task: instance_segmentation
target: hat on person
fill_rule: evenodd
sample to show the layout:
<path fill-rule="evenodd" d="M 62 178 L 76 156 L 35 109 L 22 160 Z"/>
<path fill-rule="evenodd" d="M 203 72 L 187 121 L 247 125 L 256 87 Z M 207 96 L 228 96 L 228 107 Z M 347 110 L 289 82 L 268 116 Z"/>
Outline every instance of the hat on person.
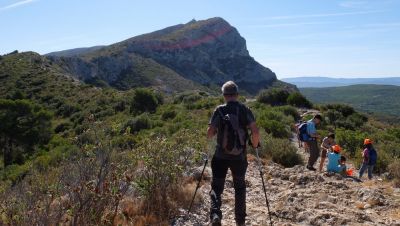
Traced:
<path fill-rule="evenodd" d="M 225 95 L 233 95 L 238 94 L 238 87 L 233 81 L 229 81 L 225 83 L 224 83 L 221 89 L 224 96 Z"/>
<path fill-rule="evenodd" d="M 367 138 L 364 140 L 364 145 L 372 144 L 372 140 Z"/>
<path fill-rule="evenodd" d="M 340 153 L 341 149 L 342 148 L 338 145 L 334 145 L 333 147 L 332 145 L 332 150 L 337 153 Z"/>

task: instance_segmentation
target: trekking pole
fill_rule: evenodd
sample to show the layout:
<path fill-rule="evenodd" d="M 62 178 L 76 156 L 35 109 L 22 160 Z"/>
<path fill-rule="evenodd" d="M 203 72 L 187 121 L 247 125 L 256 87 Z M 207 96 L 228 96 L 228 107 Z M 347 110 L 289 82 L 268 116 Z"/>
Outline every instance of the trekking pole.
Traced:
<path fill-rule="evenodd" d="M 204 165 L 199 179 L 196 187 L 195 192 L 192 199 L 188 210 L 187 213 L 188 214 L 190 213 L 194 200 L 197 192 L 200 186 L 200 183 L 202 179 L 206 166 L 208 162 L 208 156 L 207 154 L 203 154 Z"/>
<path fill-rule="evenodd" d="M 258 160 L 258 164 L 261 178 L 262 180 L 262 184 L 267 206 L 268 212 L 270 223 L 271 226 L 272 226 L 272 221 L 270 209 L 269 202 L 267 196 L 267 194 L 264 180 L 262 166 L 261 160 L 259 156 L 258 150 L 258 146 L 257 148 L 255 148 L 257 160 Z"/>

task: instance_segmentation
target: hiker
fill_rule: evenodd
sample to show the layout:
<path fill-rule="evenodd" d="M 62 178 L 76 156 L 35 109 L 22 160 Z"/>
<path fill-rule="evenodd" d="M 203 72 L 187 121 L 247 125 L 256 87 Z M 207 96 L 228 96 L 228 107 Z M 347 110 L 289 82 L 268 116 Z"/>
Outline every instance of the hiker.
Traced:
<path fill-rule="evenodd" d="M 377 160 L 377 153 L 372 144 L 372 140 L 367 138 L 364 141 L 364 150 L 362 153 L 363 158 L 363 162 L 359 172 L 359 178 L 361 179 L 366 169 L 367 170 L 368 168 L 368 177 L 371 181 L 372 177 L 372 173 L 373 169 L 376 164 Z"/>
<path fill-rule="evenodd" d="M 346 170 L 345 161 L 347 160 L 340 155 L 341 149 L 342 148 L 338 145 L 334 145 L 333 147 L 332 145 L 332 152 L 328 153 L 328 160 L 327 169 L 328 173 L 338 173 L 344 175 L 346 174 Z"/>
<path fill-rule="evenodd" d="M 319 156 L 319 146 L 318 148 L 317 140 L 319 137 L 316 130 L 316 125 L 321 124 L 319 123 L 323 120 L 322 119 L 321 115 L 317 114 L 311 120 L 307 121 L 307 128 L 306 133 L 307 131 L 308 138 L 306 141 L 306 143 L 309 149 L 310 154 L 307 166 L 306 168 L 310 170 L 315 171 L 314 165 L 317 160 Z"/>
<path fill-rule="evenodd" d="M 248 164 L 247 160 L 246 143 L 249 138 L 248 129 L 251 129 L 251 142 L 254 149 L 259 145 L 259 131 L 256 125 L 254 116 L 250 109 L 238 101 L 238 87 L 233 81 L 228 81 L 222 87 L 222 93 L 226 104 L 217 107 L 214 112 L 210 120 L 207 132 L 207 136 L 210 140 L 217 133 L 217 143 L 215 152 L 211 162 L 212 176 L 211 190 L 210 193 L 211 201 L 210 218 L 212 225 L 221 225 L 222 213 L 220 209 L 222 204 L 221 195 L 223 193 L 225 180 L 229 168 L 232 174 L 235 193 L 235 220 L 237 225 L 245 225 L 246 209 L 246 189 L 245 176 Z"/>
<path fill-rule="evenodd" d="M 331 152 L 332 151 L 331 147 L 335 145 L 336 145 L 335 138 L 335 134 L 333 133 L 329 133 L 327 137 L 324 138 L 321 144 L 321 156 L 319 170 L 321 173 L 322 171 L 326 157 L 327 157 L 327 153 Z"/>
<path fill-rule="evenodd" d="M 295 125 L 296 132 L 298 143 L 298 148 L 302 148 L 303 147 L 303 143 L 300 138 L 300 133 L 299 129 L 300 125 L 304 122 L 301 120 L 299 120 Z"/>
<path fill-rule="evenodd" d="M 347 177 L 347 176 L 351 176 L 352 175 L 348 175 L 347 172 L 346 162 L 346 158 L 345 156 L 341 156 L 339 162 L 339 166 L 337 166 L 341 169 L 340 172 L 341 175 Z"/>

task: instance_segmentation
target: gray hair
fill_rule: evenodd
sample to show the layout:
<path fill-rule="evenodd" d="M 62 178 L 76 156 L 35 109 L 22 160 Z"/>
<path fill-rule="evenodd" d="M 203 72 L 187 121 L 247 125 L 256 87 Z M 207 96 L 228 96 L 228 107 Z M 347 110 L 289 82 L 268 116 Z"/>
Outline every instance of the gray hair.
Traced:
<path fill-rule="evenodd" d="M 221 89 L 221 90 L 224 96 L 225 95 L 233 95 L 238 94 L 238 87 L 233 81 L 229 81 L 225 83 L 224 83 Z"/>

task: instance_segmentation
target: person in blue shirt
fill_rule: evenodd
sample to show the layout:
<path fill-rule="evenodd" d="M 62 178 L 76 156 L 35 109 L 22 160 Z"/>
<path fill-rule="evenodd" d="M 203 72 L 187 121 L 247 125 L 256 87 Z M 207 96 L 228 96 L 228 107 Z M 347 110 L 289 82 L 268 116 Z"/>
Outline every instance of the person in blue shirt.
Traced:
<path fill-rule="evenodd" d="M 311 119 L 312 120 L 307 121 L 307 133 L 309 137 L 310 137 L 308 141 L 306 141 L 307 145 L 309 148 L 310 155 L 309 158 L 308 163 L 306 168 L 310 170 L 315 171 L 314 165 L 316 162 L 319 156 L 320 151 L 317 142 L 317 138 L 319 138 L 319 135 L 317 134 L 316 125 L 320 124 L 322 120 L 322 116 L 318 114 Z"/>
<path fill-rule="evenodd" d="M 331 147 L 333 151 L 328 154 L 328 160 L 327 171 L 330 172 L 339 173 L 341 174 L 345 172 L 346 170 L 345 161 L 343 161 L 344 159 L 340 156 L 341 148 L 339 145 L 335 145 Z"/>

